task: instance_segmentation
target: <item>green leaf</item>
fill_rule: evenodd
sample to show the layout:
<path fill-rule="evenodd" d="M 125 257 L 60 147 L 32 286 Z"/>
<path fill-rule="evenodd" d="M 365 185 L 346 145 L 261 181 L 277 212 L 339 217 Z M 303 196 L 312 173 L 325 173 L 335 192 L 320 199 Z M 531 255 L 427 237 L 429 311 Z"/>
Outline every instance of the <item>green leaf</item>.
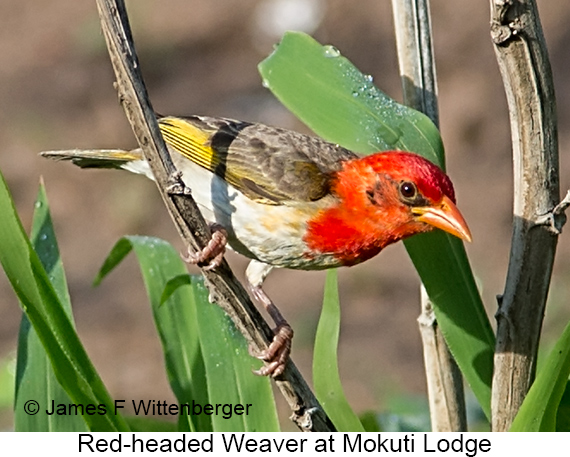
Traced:
<path fill-rule="evenodd" d="M 125 419 L 129 426 L 132 432 L 157 432 L 161 433 L 168 432 L 176 432 L 178 431 L 176 423 L 169 422 L 162 420 L 158 420 L 151 417 L 130 416 L 126 416 Z"/>
<path fill-rule="evenodd" d="M 198 323 L 191 290 L 187 288 L 172 288 L 172 278 L 188 277 L 187 271 L 177 252 L 165 241 L 149 237 L 129 236 L 120 239 L 115 245 L 106 259 L 95 280 L 96 285 L 134 249 L 139 264 L 164 353 L 166 370 L 170 385 L 179 403 L 182 404 L 195 402 L 203 405 L 209 401 L 205 369 L 199 340 Z M 212 431 L 211 416 L 202 415 L 180 417 L 182 428 L 192 431 Z M 167 298 L 165 292 L 169 290 Z"/>
<path fill-rule="evenodd" d="M 220 405 L 217 415 L 199 414 L 180 419 L 179 428 L 197 431 L 272 431 L 279 430 L 275 406 L 269 380 L 254 376 L 250 370 L 253 359 L 249 356 L 244 339 L 220 307 L 208 303 L 208 293 L 200 277 L 190 277 L 178 253 L 166 242 L 154 238 L 130 236 L 122 239 L 116 244 L 106 260 L 97 278 L 98 282 L 109 272 L 133 249 L 137 256 L 163 347 L 170 384 L 179 402 L 191 405 L 194 412 L 203 410 L 204 405 Z M 244 411 L 233 409 L 228 405 L 244 405 Z M 245 408 L 247 404 L 251 404 L 247 416 Z"/>
<path fill-rule="evenodd" d="M 367 411 L 360 415 L 360 421 L 366 432 L 373 432 L 377 433 L 381 431 L 380 425 L 378 420 L 377 413 L 371 411 Z"/>
<path fill-rule="evenodd" d="M 276 409 L 269 378 L 253 375 L 252 370 L 254 359 L 250 356 L 246 341 L 230 319 L 221 308 L 208 302 L 208 292 L 201 277 L 193 285 L 199 324 L 200 339 L 208 378 L 208 388 L 212 404 L 240 404 L 244 406 L 251 405 L 246 414 L 236 415 L 226 419 L 222 416 L 213 416 L 214 431 L 280 431 Z"/>
<path fill-rule="evenodd" d="M 407 251 L 427 291 L 435 312 L 438 324 L 453 355 L 488 419 L 490 418 L 491 385 L 493 371 L 494 335 L 480 296 L 462 240 L 441 231 L 436 231 L 415 236 L 404 241 Z"/>
<path fill-rule="evenodd" d="M 15 411 L 15 431 L 88 431 L 88 426 L 81 415 L 68 414 L 64 415 L 47 414 L 45 409 L 52 405 L 69 404 L 73 402 L 59 383 L 41 341 L 31 325 L 27 316 L 23 313 L 19 335 Z M 31 238 L 34 249 L 37 253 L 50 279 L 66 314 L 73 325 L 73 320 L 66 279 L 49 210 L 46 192 L 42 183 L 38 192 L 32 224 Z M 34 415 L 25 414 L 24 404 L 31 399 L 44 406 Z"/>
<path fill-rule="evenodd" d="M 300 32 L 287 32 L 275 52 L 258 65 L 265 84 L 280 101 L 316 133 L 334 143 L 338 143 L 355 152 L 367 153 L 372 151 L 396 149 L 417 152 L 433 162 L 443 167 L 444 163 L 443 146 L 439 131 L 429 118 L 422 113 L 397 103 L 374 86 L 370 77 L 363 74 L 334 47 L 321 45 L 309 36 Z"/>
<path fill-rule="evenodd" d="M 337 270 L 329 270 L 327 273 L 322 310 L 317 329 L 314 351 L 313 366 L 313 380 L 316 396 L 327 414 L 331 419 L 338 431 L 343 432 L 361 432 L 365 431 L 361 422 L 350 406 L 345 396 L 340 379 L 337 358 L 337 351 L 340 328 L 340 306 L 338 293 Z"/>
<path fill-rule="evenodd" d="M 548 431 L 552 432 L 557 430 L 557 416 L 559 408 L 570 374 L 570 324 L 568 324 L 560 338 L 537 374 L 536 378 L 521 406 L 510 429 L 514 432 Z"/>
<path fill-rule="evenodd" d="M 387 409 L 390 413 L 381 413 L 377 418 L 381 430 L 385 432 L 420 432 L 430 429 L 430 421 L 429 406 L 426 397 L 416 397 L 408 395 L 404 396 L 393 393 L 388 400 Z"/>
<path fill-rule="evenodd" d="M 296 32 L 288 32 L 272 55 L 259 65 L 264 84 L 298 117 L 323 138 L 361 153 L 369 153 L 389 149 L 401 149 L 415 152 L 441 166 L 444 164 L 442 143 L 438 130 L 425 115 L 398 104 L 373 86 L 370 78 L 360 73 L 350 62 L 329 46 L 322 46 L 306 35 Z M 494 344 L 494 335 L 479 294 L 462 242 L 448 234 L 437 231 L 408 239 L 404 243 L 432 301 L 440 327 L 456 360 L 487 416 L 489 418 Z"/>
<path fill-rule="evenodd" d="M 10 356 L 0 360 L 0 411 L 5 409 L 12 408 L 14 404 L 14 397 L 15 375 L 14 377 L 15 360 Z"/>
<path fill-rule="evenodd" d="M 556 431 L 561 432 L 570 432 L 570 382 L 567 382 L 564 392 L 561 398 L 557 413 L 556 422 Z"/>
<path fill-rule="evenodd" d="M 192 279 L 188 273 L 186 273 L 174 277 L 169 280 L 166 285 L 162 294 L 160 301 L 160 305 L 164 304 L 177 289 L 182 286 L 187 285 L 192 285 Z"/>
<path fill-rule="evenodd" d="M 3 177 L 0 175 L 0 244 L 0 262 L 20 301 L 21 306 L 35 330 L 49 357 L 57 379 L 74 403 L 81 405 L 105 405 L 107 411 L 113 411 L 113 402 L 104 385 L 88 357 L 62 304 L 48 276 L 22 227 Z M 112 414 L 98 415 L 84 415 L 84 419 L 91 431 L 128 431 L 128 427 L 121 416 Z M 50 405 L 39 405 L 40 410 Z"/>

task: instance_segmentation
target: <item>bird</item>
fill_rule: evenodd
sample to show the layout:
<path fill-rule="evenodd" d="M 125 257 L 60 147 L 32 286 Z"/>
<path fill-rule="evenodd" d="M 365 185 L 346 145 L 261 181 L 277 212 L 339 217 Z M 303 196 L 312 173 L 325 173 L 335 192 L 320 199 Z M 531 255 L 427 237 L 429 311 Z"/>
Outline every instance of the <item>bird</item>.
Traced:
<path fill-rule="evenodd" d="M 266 363 L 256 374 L 277 377 L 283 373 L 290 353 L 293 330 L 261 286 L 269 273 L 274 267 L 304 270 L 318 270 L 359 264 L 375 256 L 387 246 L 416 234 L 440 229 L 469 242 L 472 234 L 456 205 L 454 187 L 449 177 L 436 165 L 416 153 L 396 150 L 379 152 L 363 156 L 317 137 L 267 125 L 230 119 L 196 115 L 184 117 L 170 116 L 158 117 L 158 124 L 172 160 L 213 232 L 212 242 L 202 251 L 185 257 L 187 261 L 209 268 L 218 266 L 226 246 L 250 259 L 245 278 L 253 295 L 266 309 L 276 324 L 274 339 L 266 350 L 256 355 Z M 82 168 L 118 168 L 154 178 L 149 166 L 139 148 L 131 150 L 106 149 L 90 150 L 47 151 L 40 154 L 51 159 L 68 160 Z"/>

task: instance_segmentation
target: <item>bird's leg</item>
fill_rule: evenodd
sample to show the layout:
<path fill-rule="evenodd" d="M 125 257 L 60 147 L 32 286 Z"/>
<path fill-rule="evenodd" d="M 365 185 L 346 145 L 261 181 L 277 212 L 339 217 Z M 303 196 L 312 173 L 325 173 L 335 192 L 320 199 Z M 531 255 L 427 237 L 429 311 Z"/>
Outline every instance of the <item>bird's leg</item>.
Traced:
<path fill-rule="evenodd" d="M 213 223 L 209 225 L 212 234 L 212 238 L 204 248 L 200 251 L 195 253 L 188 250 L 186 257 L 182 254 L 182 258 L 185 262 L 199 266 L 206 270 L 211 270 L 220 266 L 224 255 L 227 242 L 227 231 L 219 224 Z"/>
<path fill-rule="evenodd" d="M 264 367 L 254 371 L 256 375 L 277 377 L 284 372 L 291 350 L 291 344 L 293 336 L 293 330 L 281 313 L 262 288 L 263 281 L 272 268 L 271 266 L 254 260 L 249 265 L 247 269 L 246 274 L 252 294 L 264 307 L 274 322 L 276 326 L 274 330 L 274 338 L 267 349 L 256 354 L 251 354 L 267 363 Z"/>
<path fill-rule="evenodd" d="M 253 370 L 256 375 L 276 377 L 283 373 L 290 355 L 293 335 L 293 330 L 277 308 L 261 287 L 252 287 L 251 289 L 253 294 L 258 301 L 262 303 L 276 325 L 274 332 L 274 337 L 268 348 L 254 356 L 268 363 L 268 365 L 264 366 L 258 370 Z"/>

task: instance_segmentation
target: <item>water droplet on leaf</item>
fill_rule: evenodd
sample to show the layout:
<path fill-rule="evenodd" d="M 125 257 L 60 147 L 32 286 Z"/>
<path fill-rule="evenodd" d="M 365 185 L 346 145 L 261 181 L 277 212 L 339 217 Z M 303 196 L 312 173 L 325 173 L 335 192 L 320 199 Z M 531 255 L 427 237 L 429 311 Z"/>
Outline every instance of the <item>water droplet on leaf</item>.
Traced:
<path fill-rule="evenodd" d="M 327 45 L 323 47 L 323 52 L 325 57 L 331 58 L 335 58 L 340 56 L 341 55 L 339 50 L 335 47 L 331 45 Z"/>

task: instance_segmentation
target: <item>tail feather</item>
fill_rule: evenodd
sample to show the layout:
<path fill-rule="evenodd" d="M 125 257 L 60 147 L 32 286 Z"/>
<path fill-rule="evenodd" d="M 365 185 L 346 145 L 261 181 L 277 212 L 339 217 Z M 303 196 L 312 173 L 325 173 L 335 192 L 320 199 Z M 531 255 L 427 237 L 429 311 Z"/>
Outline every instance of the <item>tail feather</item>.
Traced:
<path fill-rule="evenodd" d="M 105 149 L 91 150 L 82 150 L 77 149 L 73 150 L 51 151 L 40 152 L 40 156 L 56 160 L 70 160 L 73 164 L 83 168 L 125 168 L 129 163 L 144 160 L 140 149 L 130 151 L 122 150 Z"/>

